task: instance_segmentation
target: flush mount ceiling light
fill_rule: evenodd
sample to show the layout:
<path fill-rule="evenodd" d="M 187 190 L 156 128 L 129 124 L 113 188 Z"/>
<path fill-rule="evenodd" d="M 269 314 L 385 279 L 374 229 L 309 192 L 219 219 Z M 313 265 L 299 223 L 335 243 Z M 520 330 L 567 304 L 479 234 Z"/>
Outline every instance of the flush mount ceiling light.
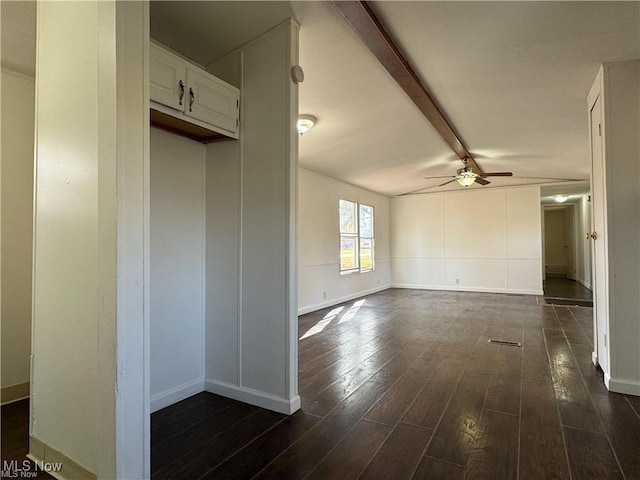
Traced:
<path fill-rule="evenodd" d="M 462 186 L 467 187 L 473 184 L 476 180 L 477 174 L 468 168 L 463 168 L 465 169 L 460 169 L 457 173 L 456 179 L 458 183 Z"/>
<path fill-rule="evenodd" d="M 314 127 L 317 122 L 317 118 L 314 116 L 304 114 L 306 115 L 299 115 L 297 123 L 297 129 L 299 134 L 302 135 L 307 132 Z"/>
<path fill-rule="evenodd" d="M 564 203 L 568 198 L 568 196 L 562 195 L 557 195 L 553 197 L 556 203 Z"/>

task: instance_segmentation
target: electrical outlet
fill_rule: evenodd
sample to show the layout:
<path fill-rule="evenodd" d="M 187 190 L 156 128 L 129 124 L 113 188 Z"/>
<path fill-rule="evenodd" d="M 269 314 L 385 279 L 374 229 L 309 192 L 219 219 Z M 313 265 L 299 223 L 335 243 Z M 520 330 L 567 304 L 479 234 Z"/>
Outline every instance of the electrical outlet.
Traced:
<path fill-rule="evenodd" d="M 455 280 L 456 285 L 460 284 L 460 280 L 461 279 L 457 278 Z"/>
<path fill-rule="evenodd" d="M 323 291 L 323 299 L 326 299 L 327 298 L 326 293 L 326 291 Z"/>
<path fill-rule="evenodd" d="M 380 279 L 377 279 L 377 284 L 379 287 L 380 283 Z"/>

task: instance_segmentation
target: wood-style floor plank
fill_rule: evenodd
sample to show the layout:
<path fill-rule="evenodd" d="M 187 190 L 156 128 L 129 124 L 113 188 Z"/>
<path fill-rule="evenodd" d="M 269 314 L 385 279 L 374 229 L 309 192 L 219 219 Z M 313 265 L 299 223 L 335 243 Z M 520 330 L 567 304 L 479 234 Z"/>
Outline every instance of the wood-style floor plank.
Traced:
<path fill-rule="evenodd" d="M 203 393 L 194 395 L 177 404 L 172 405 L 161 410 L 152 415 L 151 424 L 151 435 L 160 438 L 167 438 L 193 426 L 211 416 L 220 412 L 234 404 L 233 400 L 219 396 Z"/>
<path fill-rule="evenodd" d="M 571 478 L 561 429 L 559 422 L 551 423 L 539 423 L 524 416 L 523 413 L 520 432 L 520 444 L 519 473 L 521 479 L 553 478 L 558 480 Z"/>
<path fill-rule="evenodd" d="M 361 386 L 330 413 L 315 425 L 309 432 L 288 448 L 261 472 L 257 478 L 302 478 L 311 473 L 320 462 L 355 426 L 376 401 L 381 397 L 388 388 L 386 385 L 370 381 Z"/>
<path fill-rule="evenodd" d="M 211 415 L 204 420 L 196 424 L 184 434 L 180 432 L 152 443 L 151 456 L 151 471 L 155 472 L 166 467 L 175 460 L 187 454 L 212 437 L 219 435 L 228 430 L 244 418 L 254 414 L 258 411 L 257 407 L 235 402 L 231 407 Z"/>
<path fill-rule="evenodd" d="M 636 396 L 628 395 L 626 397 L 628 401 L 638 416 L 640 417 L 640 396 Z"/>
<path fill-rule="evenodd" d="M 398 423 L 423 387 L 434 374 L 438 362 L 428 359 L 424 361 L 418 361 L 403 375 L 393 384 L 389 390 L 376 404 L 369 412 L 365 418 L 385 425 L 394 426 Z"/>
<path fill-rule="evenodd" d="M 464 479 L 465 472 L 465 468 L 460 466 L 449 463 L 426 456 L 422 458 L 422 459 L 417 469 L 412 478 L 414 480 L 460 480 Z"/>
<path fill-rule="evenodd" d="M 373 480 L 411 478 L 419 463 L 425 448 L 431 438 L 433 431 L 425 428 L 401 423 L 396 426 L 391 434 L 374 457 L 360 478 Z"/>
<path fill-rule="evenodd" d="M 465 372 L 460 380 L 458 386 L 435 431 L 433 439 L 429 445 L 426 454 L 431 457 L 451 462 L 460 465 L 466 465 L 472 451 L 477 445 L 480 433 L 479 429 L 480 417 L 491 377 L 489 375 L 473 372 Z"/>
<path fill-rule="evenodd" d="M 463 372 L 464 362 L 455 360 L 450 361 L 446 360 L 441 364 L 439 369 L 423 388 L 402 418 L 403 422 L 434 429 L 437 425 L 445 409 L 458 384 L 460 378 Z"/>
<path fill-rule="evenodd" d="M 243 448 L 211 470 L 197 478 L 215 480 L 219 479 L 232 480 L 242 480 L 251 478 L 257 474 L 275 458 L 306 433 L 319 421 L 318 417 L 312 416 L 299 411 L 284 420 L 256 439 L 250 442 Z"/>
<path fill-rule="evenodd" d="M 605 435 L 598 433 L 581 430 L 568 427 L 563 428 L 572 476 L 577 479 L 619 480 L 624 478 L 621 473 L 615 458 Z"/>
<path fill-rule="evenodd" d="M 196 479 L 217 467 L 222 462 L 243 448 L 249 443 L 285 419 L 284 415 L 265 410 L 261 410 L 234 425 L 227 431 L 222 431 L 217 435 L 211 432 L 211 438 L 199 444 L 195 445 L 193 449 L 186 454 L 177 458 L 171 457 L 172 461 L 162 469 L 154 473 L 154 478 L 166 480 Z"/>
<path fill-rule="evenodd" d="M 518 478 L 518 456 L 519 420 L 518 416 L 484 410 L 481 425 L 479 430 L 480 434 L 470 458 L 465 474 L 466 479 L 492 478 L 506 480 Z"/>
<path fill-rule="evenodd" d="M 635 413 L 624 395 L 609 394 L 611 395 L 594 395 L 594 401 L 615 454 L 623 469 L 627 480 L 640 480 L 640 419 Z"/>
<path fill-rule="evenodd" d="M 357 479 L 362 473 L 382 444 L 392 431 L 392 427 L 370 422 L 362 419 L 351 432 L 325 457 L 308 478 L 310 480 L 324 480 L 329 479 L 336 480 Z"/>

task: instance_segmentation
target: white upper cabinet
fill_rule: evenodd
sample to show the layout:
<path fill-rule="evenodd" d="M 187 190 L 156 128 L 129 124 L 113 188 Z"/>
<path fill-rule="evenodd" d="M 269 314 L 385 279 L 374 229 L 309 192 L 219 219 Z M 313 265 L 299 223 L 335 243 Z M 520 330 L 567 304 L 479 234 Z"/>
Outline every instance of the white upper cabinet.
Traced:
<path fill-rule="evenodd" d="M 180 111 L 184 111 L 185 81 L 185 62 L 180 58 L 151 43 L 150 48 L 150 88 L 151 100 Z"/>
<path fill-rule="evenodd" d="M 189 116 L 220 127 L 229 131 L 237 131 L 238 115 L 238 104 L 239 98 L 238 89 L 207 73 L 189 66 L 186 71 L 187 87 L 187 107 L 185 113 Z"/>
<path fill-rule="evenodd" d="M 164 122 L 170 124 L 171 130 L 181 134 L 179 125 L 184 125 L 184 130 L 193 138 L 193 133 L 208 130 L 233 138 L 238 138 L 239 116 L 239 89 L 221 80 L 163 48 L 152 43 L 150 47 L 150 90 L 151 108 L 157 112 L 161 112 L 164 116 L 152 115 L 153 120 L 160 118 L 173 117 L 175 121 Z M 201 141 L 210 141 L 216 137 L 214 132 L 209 137 L 203 133 Z M 199 129 L 193 129 L 194 124 Z"/>

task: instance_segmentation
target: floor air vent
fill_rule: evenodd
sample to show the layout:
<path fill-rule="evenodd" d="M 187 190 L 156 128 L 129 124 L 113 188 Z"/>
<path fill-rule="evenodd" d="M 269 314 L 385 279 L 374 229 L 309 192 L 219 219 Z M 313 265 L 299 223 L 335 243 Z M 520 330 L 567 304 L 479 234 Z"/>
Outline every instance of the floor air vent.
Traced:
<path fill-rule="evenodd" d="M 521 347 L 521 343 L 519 342 L 518 342 L 499 340 L 490 339 L 488 342 L 489 343 L 501 345 L 517 347 Z"/>

